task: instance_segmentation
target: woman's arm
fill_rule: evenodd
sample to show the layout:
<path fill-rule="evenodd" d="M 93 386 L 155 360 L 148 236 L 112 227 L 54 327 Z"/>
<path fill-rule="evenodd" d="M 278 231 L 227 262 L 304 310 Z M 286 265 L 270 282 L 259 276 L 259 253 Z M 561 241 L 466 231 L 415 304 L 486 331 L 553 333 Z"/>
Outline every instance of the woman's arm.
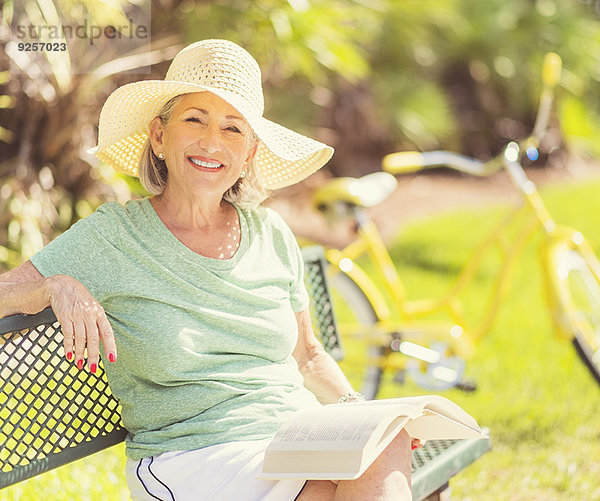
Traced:
<path fill-rule="evenodd" d="M 48 282 L 29 260 L 16 268 L 0 275 L 0 318 L 18 313 L 24 313 L 33 314 L 40 311 L 49 305 L 49 297 Z"/>
<path fill-rule="evenodd" d="M 88 366 L 95 373 L 99 359 L 99 349 L 100 339 L 104 344 L 107 360 L 114 362 L 117 354 L 116 345 L 112 328 L 102 307 L 82 284 L 75 279 L 65 275 L 43 276 L 29 260 L 15 269 L 0 275 L 0 318 L 10 315 L 20 313 L 35 314 L 50 305 L 62 327 L 65 353 L 68 359 L 73 358 L 81 370 L 86 347 Z"/>
<path fill-rule="evenodd" d="M 331 403 L 337 403 L 340 398 L 354 391 L 349 382 L 337 363 L 325 350 L 321 344 L 316 338 L 312 329 L 309 309 L 295 313 L 298 324 L 298 341 L 293 354 L 298 364 L 299 369 L 304 378 L 304 385 L 315 394 L 320 402 L 324 404 Z"/>
<path fill-rule="evenodd" d="M 315 394 L 322 404 L 337 403 L 342 396 L 355 392 L 354 391 L 338 364 L 324 349 L 313 333 L 309 311 L 305 310 L 296 314 L 299 329 L 298 342 L 293 353 L 304 379 L 305 386 Z M 423 447 L 425 442 L 417 439 L 411 439 L 412 450 Z"/>

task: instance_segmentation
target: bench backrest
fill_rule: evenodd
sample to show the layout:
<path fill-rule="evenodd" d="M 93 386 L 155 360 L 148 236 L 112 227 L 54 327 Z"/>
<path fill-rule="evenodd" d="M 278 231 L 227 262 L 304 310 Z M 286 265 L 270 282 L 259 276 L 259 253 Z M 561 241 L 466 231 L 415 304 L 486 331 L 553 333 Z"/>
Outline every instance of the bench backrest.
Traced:
<path fill-rule="evenodd" d="M 51 309 L 47 308 L 36 315 L 17 315 L 0 319 L 0 488 L 2 488 L 99 451 L 123 441 L 127 433 L 121 422 L 118 402 L 110 391 L 101 361 L 96 374 L 78 368 L 64 357 L 61 328 Z M 311 247 L 303 250 L 305 266 L 305 282 L 311 298 L 311 313 L 315 332 L 327 350 L 337 359 L 343 357 L 325 277 L 325 263 L 321 247 Z"/>

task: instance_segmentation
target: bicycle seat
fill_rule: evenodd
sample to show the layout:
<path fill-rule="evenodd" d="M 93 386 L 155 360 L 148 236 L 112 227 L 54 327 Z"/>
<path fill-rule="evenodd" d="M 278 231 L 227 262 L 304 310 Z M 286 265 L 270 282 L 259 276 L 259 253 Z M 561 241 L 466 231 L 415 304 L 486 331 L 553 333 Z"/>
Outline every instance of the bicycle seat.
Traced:
<path fill-rule="evenodd" d="M 321 211 L 326 210 L 331 206 L 341 202 L 350 205 L 365 207 L 371 207 L 377 205 L 387 198 L 395 189 L 397 185 L 397 181 L 394 176 L 386 172 L 376 172 L 359 178 L 347 177 L 342 177 L 334 179 L 328 182 L 321 187 L 313 194 L 312 201 L 314 207 Z"/>

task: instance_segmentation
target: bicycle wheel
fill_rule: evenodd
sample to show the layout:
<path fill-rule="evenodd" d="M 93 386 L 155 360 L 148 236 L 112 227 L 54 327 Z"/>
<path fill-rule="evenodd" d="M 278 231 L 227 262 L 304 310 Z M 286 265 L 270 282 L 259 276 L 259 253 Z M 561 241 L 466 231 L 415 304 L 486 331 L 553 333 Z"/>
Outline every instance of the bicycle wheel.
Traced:
<path fill-rule="evenodd" d="M 383 370 L 381 364 L 385 350 L 383 346 L 370 342 L 367 334 L 355 333 L 362 326 L 371 326 L 377 323 L 377 316 L 370 302 L 353 280 L 343 273 L 334 271 L 329 278 L 334 308 L 338 322 L 344 346 L 345 355 L 341 364 L 347 376 L 354 385 L 360 385 L 360 392 L 368 399 L 375 399 L 380 387 Z M 348 330 L 352 330 L 352 334 L 349 334 Z"/>
<path fill-rule="evenodd" d="M 600 385 L 600 284 L 591 270 L 583 255 L 578 251 L 569 249 L 563 252 L 558 263 L 559 283 L 566 285 L 559 294 L 565 326 L 573 335 L 573 343 L 577 352 L 596 380 Z"/>

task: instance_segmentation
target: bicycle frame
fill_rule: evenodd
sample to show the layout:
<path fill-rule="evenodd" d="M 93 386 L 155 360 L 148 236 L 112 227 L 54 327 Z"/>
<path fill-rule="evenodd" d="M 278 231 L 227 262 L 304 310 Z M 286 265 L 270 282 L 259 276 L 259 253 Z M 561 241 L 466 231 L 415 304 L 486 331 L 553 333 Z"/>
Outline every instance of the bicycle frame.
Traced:
<path fill-rule="evenodd" d="M 557 280 L 557 273 L 550 272 L 554 256 L 560 248 L 577 248 L 592 265 L 595 276 L 600 277 L 600 267 L 590 247 L 581 234 L 575 230 L 555 224 L 535 186 L 527 177 L 515 154 L 516 144 L 512 143 L 507 149 L 503 165 L 512 181 L 523 197 L 523 204 L 509 212 L 476 249 L 447 293 L 436 299 L 407 300 L 405 289 L 399 274 L 376 226 L 358 207 L 353 208 L 358 238 L 342 250 L 328 249 L 326 255 L 328 261 L 352 279 L 363 292 L 372 305 L 379 322 L 368 332 L 361 326 L 346 325 L 342 330 L 350 336 L 359 332 L 373 337 L 373 342 L 390 333 L 410 333 L 408 339 L 425 344 L 427 340 L 440 339 L 440 333 L 454 345 L 458 345 L 457 352 L 462 356 L 468 356 L 476 344 L 489 330 L 508 291 L 518 259 L 536 235 L 541 235 L 540 258 L 545 288 L 557 335 L 568 339 L 571 335 L 563 326 L 556 307 L 562 285 Z M 492 288 L 492 293 L 482 318 L 477 324 L 470 324 L 463 311 L 459 295 L 470 286 L 484 258 L 495 247 L 502 253 L 502 263 L 497 271 Z M 389 300 L 382 294 L 372 278 L 356 261 L 363 255 L 367 256 L 374 268 L 372 272 L 383 285 Z M 441 311 L 445 311 L 453 325 L 442 326 L 441 322 L 424 325 L 422 319 Z"/>
<path fill-rule="evenodd" d="M 503 169 L 521 195 L 522 204 L 508 213 L 477 247 L 445 294 L 431 299 L 409 300 L 400 276 L 375 224 L 369 220 L 363 208 L 378 203 L 390 188 L 390 182 L 377 173 L 377 181 L 343 177 L 315 192 L 313 202 L 318 210 L 330 215 L 351 214 L 356 224 L 357 239 L 343 249 L 326 249 L 326 257 L 331 264 L 330 273 L 346 275 L 355 285 L 340 281 L 340 292 L 355 314 L 350 316 L 358 319 L 339 324 L 342 335 L 367 343 L 370 360 L 368 366 L 381 371 L 369 372 L 364 380 L 370 392 L 375 396 L 383 369 L 407 369 L 417 383 L 439 388 L 452 384 L 467 388 L 460 380 L 466 359 L 472 354 L 477 344 L 490 329 L 510 287 L 519 258 L 535 240 L 539 240 L 539 260 L 550 314 L 558 337 L 572 341 L 577 351 L 600 384 L 600 263 L 581 233 L 571 228 L 556 225 L 532 181 L 527 176 L 520 162 L 523 154 L 533 160 L 537 158 L 537 148 L 546 133 L 555 87 L 560 79 L 561 61 L 557 54 L 549 53 L 544 59 L 542 75 L 543 88 L 535 124 L 531 135 L 518 143 L 511 142 L 499 156 L 485 162 L 449 151 L 409 152 L 403 151 L 386 155 L 382 161 L 383 170 L 390 174 L 412 173 L 441 166 L 478 176 L 487 176 Z M 489 298 L 479 319 L 470 318 L 463 310 L 461 294 L 471 286 L 488 255 L 498 250 L 502 259 L 496 269 Z M 356 196 L 357 190 L 371 190 L 373 186 L 383 186 L 379 196 L 376 191 L 364 199 Z M 363 257 L 369 261 L 368 269 L 363 269 L 359 263 Z M 396 351 L 409 357 L 395 357 Z M 446 320 L 437 320 L 442 313 Z"/>

